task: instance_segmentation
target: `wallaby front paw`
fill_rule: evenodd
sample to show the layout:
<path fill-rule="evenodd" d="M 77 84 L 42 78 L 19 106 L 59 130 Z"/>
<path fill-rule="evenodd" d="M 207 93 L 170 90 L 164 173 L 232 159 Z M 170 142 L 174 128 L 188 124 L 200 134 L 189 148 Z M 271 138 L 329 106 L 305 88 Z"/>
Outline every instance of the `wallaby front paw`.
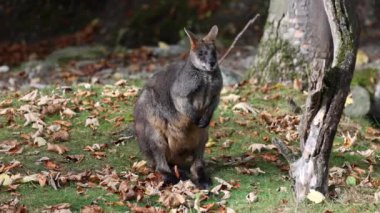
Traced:
<path fill-rule="evenodd" d="M 197 126 L 200 128 L 204 128 L 208 127 L 208 126 L 210 122 L 210 120 L 206 119 L 208 120 L 204 119 L 202 119 L 198 122 Z"/>

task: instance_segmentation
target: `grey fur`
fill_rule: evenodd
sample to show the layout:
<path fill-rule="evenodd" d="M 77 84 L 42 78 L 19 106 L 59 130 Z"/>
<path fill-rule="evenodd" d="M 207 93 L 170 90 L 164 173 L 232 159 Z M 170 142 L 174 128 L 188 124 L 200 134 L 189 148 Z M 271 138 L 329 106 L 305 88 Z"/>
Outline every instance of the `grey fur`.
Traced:
<path fill-rule="evenodd" d="M 193 179 L 198 186 L 202 188 L 207 188 L 211 183 L 211 179 L 205 174 L 204 167 L 203 156 L 206 143 L 208 139 L 208 126 L 219 101 L 220 92 L 223 84 L 220 70 L 217 61 L 215 46 L 213 41 L 193 40 L 195 46 L 190 51 L 189 57 L 185 63 L 171 65 L 167 71 L 158 72 L 148 81 L 135 106 L 135 130 L 141 151 L 156 170 L 161 173 L 166 184 L 174 184 L 179 180 L 172 172 L 171 166 L 177 165 L 181 169 L 186 167 L 187 163 L 190 163 L 190 170 Z M 213 28 L 213 36 L 215 36 L 215 28 Z"/>

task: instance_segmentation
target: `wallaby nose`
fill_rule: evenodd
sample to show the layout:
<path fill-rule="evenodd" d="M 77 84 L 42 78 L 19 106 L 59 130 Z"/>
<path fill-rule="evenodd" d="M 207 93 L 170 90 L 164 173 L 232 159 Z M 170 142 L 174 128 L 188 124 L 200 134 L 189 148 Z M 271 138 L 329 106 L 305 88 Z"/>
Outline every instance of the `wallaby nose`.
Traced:
<path fill-rule="evenodd" d="M 210 61 L 211 68 L 212 67 L 214 67 L 216 63 L 216 61 Z"/>

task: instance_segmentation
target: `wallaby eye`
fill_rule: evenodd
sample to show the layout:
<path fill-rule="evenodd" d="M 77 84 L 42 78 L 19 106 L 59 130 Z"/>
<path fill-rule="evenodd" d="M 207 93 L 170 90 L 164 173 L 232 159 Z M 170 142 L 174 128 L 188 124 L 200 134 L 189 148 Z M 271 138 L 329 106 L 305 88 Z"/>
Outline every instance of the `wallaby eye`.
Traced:
<path fill-rule="evenodd" d="M 202 57 L 204 54 L 203 50 L 202 52 L 201 50 L 198 54 L 198 56 Z"/>

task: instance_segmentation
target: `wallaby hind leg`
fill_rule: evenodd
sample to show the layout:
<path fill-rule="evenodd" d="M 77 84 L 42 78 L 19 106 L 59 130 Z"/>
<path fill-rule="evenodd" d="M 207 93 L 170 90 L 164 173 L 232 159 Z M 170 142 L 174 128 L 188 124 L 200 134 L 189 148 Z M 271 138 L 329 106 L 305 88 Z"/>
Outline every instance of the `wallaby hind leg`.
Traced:
<path fill-rule="evenodd" d="M 153 128 L 151 127 L 147 127 L 149 128 L 147 132 L 149 136 L 148 145 L 150 149 L 150 153 L 152 154 L 151 158 L 152 158 L 155 164 L 155 170 L 159 172 L 163 177 L 164 183 L 164 185 L 167 185 L 176 184 L 179 180 L 173 173 L 170 168 L 165 155 L 167 147 L 167 143 L 164 137 L 157 131 Z"/>
<path fill-rule="evenodd" d="M 202 134 L 201 139 L 202 142 L 199 144 L 194 154 L 194 160 L 191 166 L 190 170 L 194 181 L 199 188 L 204 189 L 208 189 L 212 184 L 212 182 L 210 178 L 206 173 L 204 167 L 204 160 L 203 160 L 205 145 L 208 139 L 208 136 L 207 131 L 204 131 L 204 134 Z"/>

